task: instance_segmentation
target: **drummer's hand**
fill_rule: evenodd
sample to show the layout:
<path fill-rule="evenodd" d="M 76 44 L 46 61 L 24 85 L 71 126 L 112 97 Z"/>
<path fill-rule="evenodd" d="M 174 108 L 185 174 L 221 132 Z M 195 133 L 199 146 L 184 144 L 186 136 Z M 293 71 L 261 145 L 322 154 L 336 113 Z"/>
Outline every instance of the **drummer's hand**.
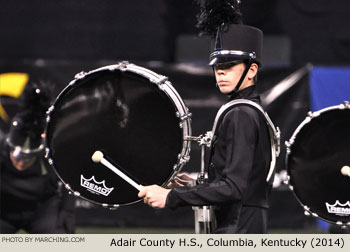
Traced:
<path fill-rule="evenodd" d="M 174 179 L 169 182 L 167 186 L 169 188 L 173 188 L 179 186 L 188 186 L 189 184 L 194 182 L 195 180 L 186 173 L 180 173 L 176 175 Z"/>
<path fill-rule="evenodd" d="M 157 185 L 152 185 L 150 186 L 142 186 L 141 189 L 138 194 L 138 197 L 142 198 L 143 196 L 144 200 L 144 203 L 154 208 L 164 208 L 165 206 L 167 196 L 170 191 L 170 189 L 166 189 Z"/>

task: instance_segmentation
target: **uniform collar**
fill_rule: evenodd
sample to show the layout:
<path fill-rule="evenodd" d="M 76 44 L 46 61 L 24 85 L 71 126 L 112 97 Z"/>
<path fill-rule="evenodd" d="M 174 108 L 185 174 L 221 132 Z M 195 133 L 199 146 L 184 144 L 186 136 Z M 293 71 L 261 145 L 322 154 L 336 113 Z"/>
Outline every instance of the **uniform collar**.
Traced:
<path fill-rule="evenodd" d="M 257 91 L 256 90 L 256 86 L 254 85 L 252 85 L 233 94 L 229 97 L 229 100 L 242 99 L 246 99 L 255 101 L 260 103 L 260 97 Z"/>

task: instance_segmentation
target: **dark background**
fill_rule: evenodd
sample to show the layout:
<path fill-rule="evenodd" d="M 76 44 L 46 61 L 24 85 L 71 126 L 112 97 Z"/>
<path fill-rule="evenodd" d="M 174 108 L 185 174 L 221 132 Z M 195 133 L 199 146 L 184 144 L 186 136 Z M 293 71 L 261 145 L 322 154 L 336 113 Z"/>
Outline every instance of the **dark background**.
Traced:
<path fill-rule="evenodd" d="M 13 72 L 21 72 L 28 73 L 31 81 L 45 80 L 55 85 L 57 94 L 73 79 L 76 73 L 115 63 L 121 60 L 127 60 L 167 76 L 186 103 L 193 115 L 192 122 L 193 135 L 198 135 L 210 129 L 217 110 L 225 100 L 216 90 L 210 68 L 206 65 L 210 49 L 210 40 L 197 36 L 196 17 L 199 7 L 190 0 L 149 0 L 145 1 L 79 0 L 42 1 L 38 0 L 0 0 L 0 73 Z M 307 64 L 333 66 L 349 65 L 350 59 L 350 2 L 346 0 L 329 1 L 323 0 L 242 0 L 241 8 L 245 24 L 256 26 L 264 31 L 264 61 L 259 78 L 258 88 L 262 93 L 267 92 L 285 78 Z M 162 210 L 154 210 L 142 204 L 122 208 L 112 211 L 78 201 L 78 225 L 98 225 L 122 227 L 147 227 L 151 226 L 192 227 L 193 216 L 191 208 L 184 208 L 174 211 Z M 286 169 L 284 162 L 285 154 L 284 141 L 288 139 L 310 109 L 309 101 L 308 72 L 296 84 L 266 108 L 272 119 L 282 130 L 282 148 L 277 167 L 278 172 Z M 315 223 L 309 218 L 304 217 L 302 209 L 293 195 L 284 184 L 274 188 L 272 195 L 269 225 L 271 229 L 306 228 Z M 188 171 L 198 171 L 200 156 L 198 147 L 193 145 L 190 162 L 184 169 Z"/>
<path fill-rule="evenodd" d="M 29 1 L 19 0 L 6 1 L 0 0 L 0 53 L 1 59 L 12 60 L 31 58 L 74 60 L 119 59 L 172 62 L 177 59 L 176 54 L 178 49 L 177 44 L 180 37 L 186 34 L 196 37 L 198 31 L 195 25 L 199 7 L 190 0 L 155 0 L 141 1 L 133 0 L 125 1 L 103 0 L 73 0 L 47 1 L 33 0 Z M 350 3 L 346 0 L 338 0 L 333 2 L 324 0 L 248 0 L 243 0 L 241 6 L 245 24 L 252 25 L 262 29 L 266 36 L 282 37 L 288 40 L 290 59 L 290 64 L 303 64 L 307 62 L 318 64 L 343 64 L 350 61 L 350 33 L 348 27 L 350 20 Z M 279 47 L 277 43 L 274 47 L 275 51 Z"/>

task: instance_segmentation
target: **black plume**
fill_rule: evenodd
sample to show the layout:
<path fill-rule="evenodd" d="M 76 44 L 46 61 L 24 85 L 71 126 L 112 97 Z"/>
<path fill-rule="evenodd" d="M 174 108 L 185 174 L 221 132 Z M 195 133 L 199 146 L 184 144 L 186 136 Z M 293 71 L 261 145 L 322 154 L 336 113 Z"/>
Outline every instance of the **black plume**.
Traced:
<path fill-rule="evenodd" d="M 52 85 L 49 84 L 45 82 L 39 82 L 35 83 L 29 83 L 27 87 L 24 90 L 20 98 L 20 102 L 19 107 L 20 110 L 26 110 L 30 111 L 34 113 L 40 113 L 40 114 L 46 111 L 51 104 L 52 99 L 53 91 Z"/>
<path fill-rule="evenodd" d="M 23 92 L 20 98 L 19 102 L 19 113 L 24 120 L 29 125 L 40 128 L 39 130 L 41 130 L 45 127 L 46 113 L 47 110 L 51 104 L 53 96 L 53 86 L 48 83 L 44 82 L 39 82 L 37 83 L 29 83 Z"/>
<path fill-rule="evenodd" d="M 205 0 L 204 2 L 201 0 L 196 0 L 198 4 L 200 4 L 201 8 L 200 12 L 197 16 L 198 21 L 197 26 L 201 31 L 200 35 L 207 35 L 215 37 L 218 28 L 221 28 L 222 32 L 226 30 L 230 24 L 242 24 L 242 15 L 239 9 L 240 0 Z"/>

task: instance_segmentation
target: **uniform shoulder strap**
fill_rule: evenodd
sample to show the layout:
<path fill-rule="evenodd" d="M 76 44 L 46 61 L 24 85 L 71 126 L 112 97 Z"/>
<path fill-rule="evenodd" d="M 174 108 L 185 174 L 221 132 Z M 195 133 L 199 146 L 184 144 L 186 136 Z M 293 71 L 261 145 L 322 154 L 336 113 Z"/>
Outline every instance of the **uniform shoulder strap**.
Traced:
<path fill-rule="evenodd" d="M 276 159 L 279 155 L 280 151 L 280 131 L 278 127 L 275 127 L 272 121 L 268 115 L 264 110 L 261 105 L 257 103 L 250 100 L 244 99 L 237 99 L 229 102 L 223 105 L 219 110 L 215 118 L 212 130 L 212 142 L 217 133 L 216 131 L 224 116 L 232 107 L 240 105 L 246 105 L 251 107 L 255 109 L 262 114 L 269 129 L 269 133 L 271 146 L 271 162 L 269 171 L 266 178 L 266 182 L 269 184 L 273 183 L 274 176 L 276 163 Z"/>

